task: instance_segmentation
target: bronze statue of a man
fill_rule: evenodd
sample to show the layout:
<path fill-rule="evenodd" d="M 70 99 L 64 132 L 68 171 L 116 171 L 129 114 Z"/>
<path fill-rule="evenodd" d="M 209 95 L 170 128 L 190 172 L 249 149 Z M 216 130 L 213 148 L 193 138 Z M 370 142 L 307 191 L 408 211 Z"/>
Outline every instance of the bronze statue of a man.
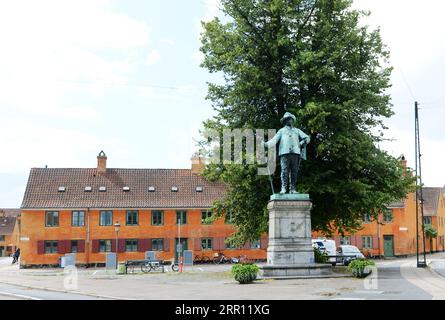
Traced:
<path fill-rule="evenodd" d="M 281 168 L 281 189 L 280 193 L 285 194 L 289 185 L 289 175 L 290 177 L 290 189 L 289 193 L 297 193 L 296 187 L 299 165 L 301 159 L 306 160 L 306 146 L 310 141 L 310 137 L 299 129 L 293 126 L 297 118 L 293 114 L 286 112 L 280 121 L 284 125 L 270 141 L 264 142 L 265 146 L 269 147 L 278 143 L 279 143 L 279 153 Z"/>

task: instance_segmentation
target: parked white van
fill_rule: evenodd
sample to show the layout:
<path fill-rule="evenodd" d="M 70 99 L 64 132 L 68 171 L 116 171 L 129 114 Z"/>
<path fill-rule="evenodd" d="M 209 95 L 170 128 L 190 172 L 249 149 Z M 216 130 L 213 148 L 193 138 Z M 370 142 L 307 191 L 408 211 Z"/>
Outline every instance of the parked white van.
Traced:
<path fill-rule="evenodd" d="M 337 254 L 336 251 L 336 244 L 334 240 L 323 238 L 319 238 L 321 239 L 312 239 L 312 242 L 313 246 L 316 245 L 320 248 L 321 252 L 325 252 L 328 256 L 334 256 Z M 330 262 L 334 267 L 336 264 L 336 258 L 329 258 L 328 262 Z"/>

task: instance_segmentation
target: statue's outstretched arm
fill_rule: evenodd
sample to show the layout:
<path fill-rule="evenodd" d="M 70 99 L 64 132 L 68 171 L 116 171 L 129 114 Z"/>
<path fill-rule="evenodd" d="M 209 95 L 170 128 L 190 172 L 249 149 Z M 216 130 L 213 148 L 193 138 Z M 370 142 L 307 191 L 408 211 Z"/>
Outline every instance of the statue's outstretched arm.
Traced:
<path fill-rule="evenodd" d="M 266 142 L 264 142 L 264 146 L 268 147 L 269 148 L 271 146 L 275 145 L 280 141 L 282 132 L 280 129 L 273 138 Z"/>

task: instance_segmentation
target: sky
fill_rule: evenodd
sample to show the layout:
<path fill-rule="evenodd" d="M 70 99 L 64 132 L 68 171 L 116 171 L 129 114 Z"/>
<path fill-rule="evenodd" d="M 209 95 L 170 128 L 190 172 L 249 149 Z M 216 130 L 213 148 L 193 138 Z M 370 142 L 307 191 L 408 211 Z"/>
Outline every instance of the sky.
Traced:
<path fill-rule="evenodd" d="M 202 57 L 199 51 L 200 44 L 201 20 L 207 21 L 220 14 L 217 0 L 75 0 L 14 1 L 0 0 L 0 207 L 20 207 L 31 167 L 96 167 L 96 155 L 103 149 L 108 157 L 107 167 L 134 168 L 189 168 L 191 156 L 196 149 L 195 141 L 198 137 L 202 122 L 214 114 L 209 101 L 205 100 L 207 89 L 206 82 L 219 81 L 219 75 L 210 74 L 199 66 Z M 420 120 L 423 182 L 428 186 L 444 186 L 445 172 L 441 165 L 445 157 L 445 131 L 443 127 L 445 116 L 445 90 L 442 76 L 445 72 L 445 19 L 441 16 L 445 8 L 445 2 L 437 0 L 355 0 L 354 7 L 371 11 L 371 16 L 362 22 L 373 28 L 380 27 L 383 40 L 391 52 L 390 62 L 393 67 L 391 95 L 395 115 L 385 123 L 390 128 L 385 135 L 392 141 L 382 143 L 381 147 L 396 156 L 404 154 L 410 166 L 414 166 L 414 100 L 420 103 Z"/>

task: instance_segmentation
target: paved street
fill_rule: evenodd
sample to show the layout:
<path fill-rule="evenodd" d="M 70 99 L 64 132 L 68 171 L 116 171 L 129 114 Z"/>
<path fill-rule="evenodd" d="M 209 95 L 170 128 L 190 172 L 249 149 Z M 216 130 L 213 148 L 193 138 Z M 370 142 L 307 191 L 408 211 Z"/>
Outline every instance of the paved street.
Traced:
<path fill-rule="evenodd" d="M 275 280 L 260 280 L 250 285 L 239 285 L 230 275 L 230 265 L 202 265 L 189 268 L 182 274 L 172 272 L 160 273 L 117 275 L 112 272 L 107 272 L 103 269 L 78 269 L 76 287 L 70 287 L 70 276 L 64 275 L 63 269 L 18 269 L 17 265 L 10 265 L 10 258 L 0 258 L 0 299 L 155 299 L 184 300 L 218 299 L 223 300 L 229 299 L 242 300 L 256 299 L 263 300 L 320 299 L 326 300 L 375 299 L 445 299 L 445 279 L 439 275 L 445 275 L 445 253 L 428 255 L 429 269 L 415 269 L 415 258 L 377 261 L 378 271 L 365 279 L 345 278 Z"/>

